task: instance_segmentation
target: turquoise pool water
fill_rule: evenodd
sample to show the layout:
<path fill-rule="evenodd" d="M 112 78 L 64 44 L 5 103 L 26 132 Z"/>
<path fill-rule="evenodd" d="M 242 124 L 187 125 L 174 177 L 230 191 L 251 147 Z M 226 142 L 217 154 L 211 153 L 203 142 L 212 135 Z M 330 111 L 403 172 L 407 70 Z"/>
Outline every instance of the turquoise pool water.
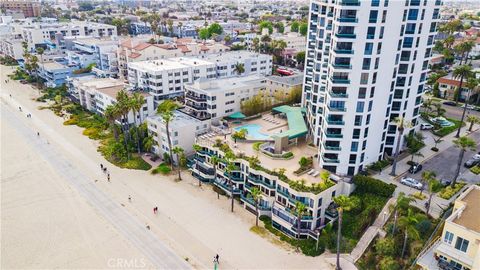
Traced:
<path fill-rule="evenodd" d="M 246 129 L 247 131 L 247 138 L 251 138 L 255 140 L 265 140 L 270 139 L 270 136 L 260 132 L 261 126 L 257 124 L 247 124 L 245 125 L 244 125 L 234 128 L 235 131 L 239 131 L 242 129 Z"/>

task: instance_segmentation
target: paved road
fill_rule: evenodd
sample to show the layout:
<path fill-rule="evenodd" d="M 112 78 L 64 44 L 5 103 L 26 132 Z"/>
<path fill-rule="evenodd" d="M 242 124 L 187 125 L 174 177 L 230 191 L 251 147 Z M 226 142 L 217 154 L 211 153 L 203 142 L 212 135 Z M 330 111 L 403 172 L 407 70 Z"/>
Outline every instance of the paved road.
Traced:
<path fill-rule="evenodd" d="M 454 106 L 443 105 L 443 107 L 446 111 L 445 115 L 446 117 L 455 119 L 460 120 L 463 112 L 463 108 Z M 480 112 L 478 111 L 467 109 L 465 116 L 465 118 L 470 114 L 480 117 Z"/>
<path fill-rule="evenodd" d="M 48 144 L 43 140 L 39 140 L 36 134 L 36 130 L 33 130 L 24 123 L 25 118 L 20 116 L 13 108 L 2 103 L 1 109 L 2 121 L 6 121 L 17 130 L 32 147 L 40 155 L 56 170 L 58 174 L 64 177 L 65 181 L 82 196 L 108 221 L 134 246 L 140 250 L 151 262 L 158 269 L 189 269 L 192 267 L 178 256 L 168 247 L 157 238 L 154 234 L 147 230 L 143 224 L 107 195 L 97 188 L 93 181 L 84 174 L 52 145 Z M 61 137 L 57 142 L 67 149 L 77 150 L 77 149 Z M 41 121 L 36 119 L 37 123 L 42 129 L 40 130 L 41 134 L 53 131 Z M 96 163 L 91 166 L 96 168 Z"/>
<path fill-rule="evenodd" d="M 440 153 L 432 158 L 422 163 L 423 167 L 422 171 L 417 173 L 414 175 L 407 173 L 406 175 L 412 177 L 416 179 L 421 179 L 421 173 L 427 170 L 436 172 L 438 179 L 446 179 L 450 180 L 454 177 L 460 150 L 454 146 L 450 146 L 450 147 Z M 462 163 L 459 179 L 466 182 L 475 183 L 480 183 L 480 176 L 472 174 L 469 169 L 464 167 Z M 477 147 L 476 151 L 467 151 L 464 156 L 464 162 L 470 158 L 480 150 L 480 131 L 477 131 L 468 136 L 477 142 Z M 427 145 L 426 147 L 431 147 Z"/>

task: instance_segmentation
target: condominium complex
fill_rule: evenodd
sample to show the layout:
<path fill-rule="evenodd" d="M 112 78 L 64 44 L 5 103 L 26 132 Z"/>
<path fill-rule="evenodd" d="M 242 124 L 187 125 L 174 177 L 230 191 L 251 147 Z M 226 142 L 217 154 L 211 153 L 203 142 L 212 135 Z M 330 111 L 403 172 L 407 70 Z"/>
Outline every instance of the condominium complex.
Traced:
<path fill-rule="evenodd" d="M 203 78 L 209 79 L 235 76 L 239 75 L 235 68 L 237 64 L 242 64 L 244 68 L 244 72 L 239 74 L 243 76 L 252 75 L 266 75 L 271 74 L 272 64 L 272 57 L 268 55 L 245 52 L 228 52 L 220 54 L 204 55 L 197 57 L 187 57 L 173 58 L 165 60 L 158 60 L 128 63 L 128 80 L 130 85 L 135 88 L 141 88 L 151 93 L 154 97 L 155 101 L 159 101 L 184 94 L 184 85 L 193 82 L 198 79 Z"/>
<path fill-rule="evenodd" d="M 56 46 L 59 38 L 70 36 L 80 36 L 103 37 L 117 37 L 117 31 L 116 26 L 92 22 L 80 21 L 74 21 L 67 23 L 63 23 L 54 21 L 50 22 L 40 22 L 29 25 L 22 26 L 22 37 L 28 44 L 28 49 L 31 50 L 38 46 Z"/>
<path fill-rule="evenodd" d="M 41 12 L 40 1 L 15 1 L 4 0 L 0 1 L 0 9 L 5 10 L 17 11 L 22 12 L 25 17 L 36 17 L 40 16 Z"/>
<path fill-rule="evenodd" d="M 400 116 L 413 124 L 413 128 L 417 127 L 422 95 L 437 27 L 442 0 L 426 1 L 422 0 L 400 1 L 376 0 L 369 1 L 349 0 L 312 0 L 310 5 L 305 74 L 302 103 L 306 107 L 310 137 L 319 150 L 317 161 L 321 167 L 341 175 L 355 175 L 367 165 L 394 153 L 396 144 L 403 145 L 403 141 L 396 141 L 398 131 L 392 120 Z"/>
<path fill-rule="evenodd" d="M 478 207 L 480 204 L 480 186 L 472 185 L 461 195 L 455 201 L 452 214 L 446 219 L 441 236 L 424 249 L 418 257 L 417 265 L 425 270 L 447 269 L 460 270 L 480 269 L 480 217 L 478 214 Z"/>
<path fill-rule="evenodd" d="M 220 119 L 240 111 L 242 102 L 258 94 L 265 89 L 265 78 L 257 75 L 249 75 L 251 76 L 225 78 L 213 80 L 209 79 L 200 79 L 191 84 L 185 84 L 185 107 L 183 111 L 192 116 L 200 120 L 213 119 Z"/>

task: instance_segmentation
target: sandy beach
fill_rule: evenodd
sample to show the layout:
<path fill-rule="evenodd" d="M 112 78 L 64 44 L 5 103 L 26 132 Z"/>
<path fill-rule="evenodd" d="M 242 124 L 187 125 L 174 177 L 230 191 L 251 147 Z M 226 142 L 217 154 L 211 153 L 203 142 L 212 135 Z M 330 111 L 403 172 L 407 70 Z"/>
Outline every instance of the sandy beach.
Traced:
<path fill-rule="evenodd" d="M 5 85 L 6 74 L 13 69 L 2 66 L 0 90 L 2 111 L 1 120 L 1 269 L 38 268 L 89 269 L 124 268 L 158 268 L 162 260 L 181 268 L 180 260 L 188 267 L 199 269 L 213 268 L 213 256 L 218 253 L 220 257 L 219 269 L 332 269 L 323 256 L 312 258 L 276 245 L 249 231 L 254 222 L 254 216 L 236 204 L 235 213 L 231 213 L 229 200 L 222 196 L 219 201 L 209 185 L 198 186 L 198 182 L 185 172 L 183 181 L 175 182 L 172 177 L 152 175 L 148 172 L 122 169 L 110 165 L 96 150 L 98 143 L 82 135 L 82 129 L 75 126 L 64 126 L 61 118 L 56 116 L 49 110 L 37 110 L 42 104 L 32 100 L 39 92 L 30 86 L 11 81 Z M 100 163 L 106 164 L 111 174 L 111 183 L 107 182 L 99 167 Z M 112 258 L 137 263 L 136 265 L 112 264 Z M 159 208 L 158 214 L 154 216 L 152 209 L 155 205 Z M 28 112 L 32 114 L 32 119 L 25 117 Z M 37 130 L 42 138 L 35 138 Z M 22 106 L 23 112 L 19 112 L 18 106 Z M 129 203 L 128 195 L 133 199 Z M 151 230 L 144 228 L 148 224 Z"/>

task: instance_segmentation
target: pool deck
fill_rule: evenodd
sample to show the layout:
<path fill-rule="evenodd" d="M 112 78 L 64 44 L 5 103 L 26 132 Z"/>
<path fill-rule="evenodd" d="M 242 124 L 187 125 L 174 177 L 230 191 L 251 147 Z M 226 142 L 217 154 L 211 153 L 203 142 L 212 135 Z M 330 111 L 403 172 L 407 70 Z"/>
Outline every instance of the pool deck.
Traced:
<path fill-rule="evenodd" d="M 314 177 L 305 173 L 299 176 L 295 176 L 293 172 L 299 168 L 299 160 L 303 157 L 312 157 L 318 153 L 318 150 L 314 147 L 308 146 L 304 139 L 299 139 L 297 145 L 290 146 L 287 150 L 293 153 L 294 157 L 291 159 L 286 160 L 282 159 L 275 159 L 253 149 L 253 142 L 243 141 L 237 141 L 236 144 L 232 138 L 231 140 L 231 135 L 220 135 L 207 138 L 199 138 L 199 143 L 210 145 L 214 145 L 216 140 L 220 140 L 224 143 L 227 143 L 236 155 L 241 154 L 248 156 L 257 156 L 262 166 L 270 170 L 285 168 L 286 170 L 285 175 L 292 180 L 297 180 L 304 179 L 307 184 L 314 183 L 318 183 L 322 181 L 319 175 Z M 260 118 L 238 124 L 232 126 L 232 128 L 250 124 L 258 124 L 262 127 L 260 131 L 266 134 L 274 134 L 279 133 L 281 129 L 286 130 L 288 129 L 287 120 L 276 117 L 274 118 L 281 123 L 279 124 L 275 124 Z M 314 170 L 321 172 L 322 171 L 314 157 L 313 166 Z"/>
<path fill-rule="evenodd" d="M 245 122 L 238 124 L 233 124 L 232 127 L 233 129 L 244 125 L 255 124 L 257 124 L 262 128 L 258 131 L 266 135 L 272 135 L 280 133 L 280 132 L 288 130 L 288 123 L 286 118 L 279 117 L 278 115 L 276 116 L 271 115 L 273 114 L 265 114 L 260 118 L 251 120 L 247 122 Z M 269 119 L 273 119 L 279 123 L 279 124 L 269 121 L 265 120 L 265 118 Z M 254 138 L 249 138 L 248 133 L 247 135 L 247 139 L 256 139 Z"/>

